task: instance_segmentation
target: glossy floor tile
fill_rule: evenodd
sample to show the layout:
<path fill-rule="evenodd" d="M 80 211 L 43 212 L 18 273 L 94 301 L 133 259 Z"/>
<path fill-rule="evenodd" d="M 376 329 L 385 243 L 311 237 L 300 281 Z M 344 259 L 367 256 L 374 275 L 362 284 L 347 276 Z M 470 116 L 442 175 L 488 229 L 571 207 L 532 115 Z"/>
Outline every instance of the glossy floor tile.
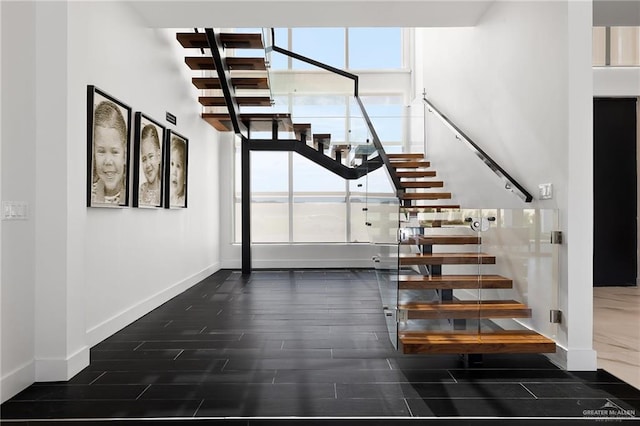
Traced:
<path fill-rule="evenodd" d="M 608 420 L 638 420 L 640 409 L 640 391 L 606 371 L 569 372 L 559 369 L 542 355 L 484 355 L 483 365 L 466 368 L 463 358 L 455 355 L 401 355 L 389 343 L 374 271 L 362 270 L 257 271 L 247 278 L 236 271 L 221 270 L 91 349 L 91 365 L 68 382 L 36 383 L 0 407 L 2 424 L 20 420 L 73 421 L 78 424 L 107 419 L 111 425 L 123 421 L 169 424 L 191 421 L 233 425 L 326 424 L 329 418 L 334 424 L 384 425 L 423 424 L 437 420 L 446 424 L 494 424 L 502 418 L 523 426 L 545 420 L 557 424 L 601 421 L 605 412 Z M 632 341 L 608 335 L 609 340 L 634 350 Z"/>

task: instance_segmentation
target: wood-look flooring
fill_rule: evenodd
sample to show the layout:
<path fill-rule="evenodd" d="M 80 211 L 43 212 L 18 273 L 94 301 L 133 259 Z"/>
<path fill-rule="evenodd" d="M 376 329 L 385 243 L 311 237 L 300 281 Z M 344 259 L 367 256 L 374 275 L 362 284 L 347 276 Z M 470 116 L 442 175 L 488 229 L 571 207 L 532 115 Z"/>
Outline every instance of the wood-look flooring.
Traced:
<path fill-rule="evenodd" d="M 595 287 L 594 292 L 594 348 L 598 354 L 598 367 L 607 371 L 639 389 L 640 389 L 640 287 Z"/>

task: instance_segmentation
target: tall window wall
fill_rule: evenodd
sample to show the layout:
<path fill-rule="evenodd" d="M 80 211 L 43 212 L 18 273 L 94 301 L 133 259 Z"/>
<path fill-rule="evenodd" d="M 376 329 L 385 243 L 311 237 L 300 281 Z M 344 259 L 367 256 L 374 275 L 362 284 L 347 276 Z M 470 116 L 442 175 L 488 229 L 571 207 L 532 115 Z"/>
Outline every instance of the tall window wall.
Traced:
<path fill-rule="evenodd" d="M 365 191 L 378 196 L 389 196 L 392 190 L 385 171 L 380 169 L 356 181 L 348 181 L 295 153 L 253 151 L 251 157 L 252 243 L 327 243 L 368 242 L 364 208 L 366 204 Z M 401 28 L 296 28 L 275 30 L 275 44 L 340 69 L 363 70 L 370 72 L 403 68 Z M 313 133 L 330 133 L 332 144 L 365 144 L 370 137 L 361 112 L 352 95 L 334 87 L 309 84 L 305 72 L 314 71 L 312 66 L 279 54 L 272 54 L 270 59 L 272 77 L 280 72 L 306 77 L 306 89 L 273 94 L 279 105 L 285 105 L 295 123 L 312 123 Z M 382 86 L 379 93 L 359 94 L 387 152 L 401 152 L 403 141 L 405 93 L 386 93 Z M 241 242 L 240 145 L 237 141 L 236 154 L 235 241 Z M 372 42 L 382 54 L 370 55 Z"/>

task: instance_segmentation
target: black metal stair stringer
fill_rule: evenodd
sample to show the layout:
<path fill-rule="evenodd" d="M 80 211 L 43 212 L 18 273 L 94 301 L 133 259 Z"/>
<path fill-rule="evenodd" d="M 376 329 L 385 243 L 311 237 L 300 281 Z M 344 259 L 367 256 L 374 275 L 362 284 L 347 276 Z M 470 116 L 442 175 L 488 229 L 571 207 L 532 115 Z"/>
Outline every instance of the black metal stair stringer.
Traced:
<path fill-rule="evenodd" d="M 377 156 L 371 159 L 364 161 L 362 165 L 355 167 L 348 167 L 332 158 L 303 143 L 298 140 L 293 140 L 247 139 L 250 151 L 291 151 L 296 152 L 311 161 L 347 180 L 356 180 L 373 171 L 383 166 L 382 160 Z"/>

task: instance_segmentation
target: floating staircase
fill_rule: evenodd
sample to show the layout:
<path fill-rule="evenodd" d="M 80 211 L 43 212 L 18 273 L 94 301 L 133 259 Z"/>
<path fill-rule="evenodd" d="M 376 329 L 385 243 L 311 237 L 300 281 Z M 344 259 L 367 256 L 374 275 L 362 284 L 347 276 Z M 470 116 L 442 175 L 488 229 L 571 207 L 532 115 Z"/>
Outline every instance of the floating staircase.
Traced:
<path fill-rule="evenodd" d="M 478 356 L 491 353 L 553 353 L 557 349 L 554 341 L 534 331 L 523 328 L 519 330 L 506 330 L 497 325 L 498 321 L 506 319 L 530 318 L 532 313 L 529 307 L 515 300 L 458 300 L 453 291 L 477 291 L 513 288 L 512 279 L 500 275 L 480 274 L 480 265 L 491 265 L 498 261 L 495 256 L 477 251 L 483 240 L 478 233 L 469 233 L 469 227 L 454 226 L 466 224 L 463 220 L 452 218 L 440 218 L 437 214 L 443 212 L 455 212 L 461 207 L 454 204 L 436 204 L 437 200 L 449 200 L 452 193 L 431 190 L 443 186 L 441 181 L 428 180 L 424 178 L 435 177 L 435 172 L 426 170 L 430 166 L 422 154 L 410 153 L 405 154 L 389 154 L 390 159 L 405 191 L 401 196 L 403 215 L 412 216 L 422 213 L 436 213 L 435 218 L 420 221 L 420 234 L 401 232 L 401 246 L 412 248 L 411 252 L 400 253 L 398 261 L 401 274 L 397 277 L 399 298 L 397 307 L 405 324 L 417 323 L 398 330 L 399 345 L 404 354 L 435 353 L 452 353 Z M 443 274 L 442 269 L 448 265 L 471 265 L 475 274 Z M 435 246 L 452 249 L 444 252 L 433 250 Z M 417 204 L 423 200 L 434 201 L 431 205 Z"/>
<path fill-rule="evenodd" d="M 235 56 L 227 56 L 223 58 L 223 67 L 230 73 L 229 84 L 230 94 L 237 107 L 271 107 L 273 102 L 269 91 L 270 85 L 264 53 L 264 44 L 260 33 L 219 33 L 219 41 L 223 49 L 248 49 L 262 51 L 262 55 L 253 57 Z M 200 90 L 213 92 L 199 96 L 198 100 L 202 106 L 219 110 L 204 110 L 201 117 L 219 131 L 229 132 L 234 130 L 226 99 L 222 94 L 223 84 L 212 72 L 210 76 L 198 76 L 192 78 L 192 83 Z M 176 39 L 186 49 L 198 49 L 203 52 L 201 56 L 186 56 L 185 62 L 191 70 L 204 72 L 217 71 L 215 60 L 210 54 L 210 46 L 206 34 L 201 32 L 193 33 L 176 33 Z M 261 113 L 241 113 L 238 118 L 250 130 L 256 132 L 274 131 L 293 132 L 293 125 L 290 114 L 269 112 Z M 255 91 L 264 91 L 264 95 L 256 96 Z"/>
<path fill-rule="evenodd" d="M 177 41 L 190 53 L 185 58 L 185 62 L 191 70 L 212 75 L 192 77 L 192 84 L 202 92 L 197 101 L 203 106 L 202 118 L 219 131 L 226 132 L 234 131 L 233 121 L 228 109 L 238 107 L 238 119 L 248 130 L 247 138 L 253 132 L 271 132 L 271 140 L 279 140 L 278 134 L 289 134 L 323 154 L 329 156 L 338 164 L 348 164 L 351 145 L 342 143 L 332 143 L 330 133 L 312 133 L 311 123 L 293 123 L 290 114 L 272 111 L 273 102 L 262 34 L 256 33 L 214 33 L 214 38 L 225 54 L 221 59 L 223 73 L 228 72 L 227 84 L 229 91 L 229 98 L 224 93 L 225 86 L 213 55 L 213 50 L 206 32 L 176 34 Z M 231 49 L 249 49 L 256 50 L 255 56 L 227 56 Z M 253 108 L 251 113 L 242 112 L 243 107 L 265 107 L 265 112 L 258 112 Z M 351 159 L 351 166 L 357 166 L 355 159 Z M 327 162 L 323 160 L 318 163 L 326 167 Z M 200 50 L 201 56 L 192 55 Z M 360 157 L 360 164 L 364 163 L 364 159 Z M 335 167 L 328 168 L 335 172 Z"/>
<path fill-rule="evenodd" d="M 481 265 L 497 263 L 496 257 L 476 250 L 443 252 L 434 251 L 435 245 L 455 248 L 481 246 L 481 237 L 476 234 L 424 233 L 418 235 L 402 233 L 401 246 L 413 250 L 399 255 L 398 292 L 402 295 L 397 306 L 405 321 L 431 321 L 440 325 L 434 328 L 403 328 L 398 333 L 400 348 L 405 354 L 446 353 L 466 354 L 505 353 L 540 353 L 555 352 L 555 342 L 531 330 L 504 330 L 493 321 L 531 317 L 531 309 L 516 300 L 459 300 L 454 294 L 455 290 L 511 289 L 513 280 L 499 275 L 485 274 L 442 274 L 442 268 L 448 265 Z M 215 58 L 206 52 L 211 49 L 211 33 L 177 33 L 177 39 L 185 49 L 200 49 L 200 56 L 191 51 L 184 61 L 191 69 L 202 74 L 192 78 L 192 84 L 202 92 L 198 100 L 203 107 L 202 118 L 220 132 L 236 131 L 235 117 L 247 130 L 247 139 L 254 132 L 271 132 L 273 142 L 277 142 L 279 131 L 293 134 L 295 146 L 305 146 L 307 159 L 317 155 L 317 163 L 332 171 L 345 167 L 351 147 L 343 143 L 332 143 L 330 133 L 314 133 L 310 123 L 293 123 L 290 113 L 271 113 L 272 101 L 269 76 L 264 55 L 249 57 L 224 56 Z M 398 193 L 404 215 L 411 216 L 426 212 L 439 213 L 461 210 L 459 205 L 445 203 L 452 198 L 452 193 L 442 191 L 444 182 L 433 179 L 436 175 L 421 153 L 388 154 L 390 173 L 399 179 L 400 185 Z M 261 33 L 216 33 L 214 43 L 227 53 L 232 49 L 264 49 Z M 438 217 L 420 221 L 420 229 L 436 231 L 465 224 L 462 220 L 449 217 Z M 370 146 L 359 145 L 355 149 L 350 164 L 357 158 L 363 163 L 371 153 Z M 240 107 L 265 107 L 265 112 L 243 112 Z M 370 162 L 363 175 L 375 169 Z M 383 164 L 379 159 L 377 168 Z"/>

